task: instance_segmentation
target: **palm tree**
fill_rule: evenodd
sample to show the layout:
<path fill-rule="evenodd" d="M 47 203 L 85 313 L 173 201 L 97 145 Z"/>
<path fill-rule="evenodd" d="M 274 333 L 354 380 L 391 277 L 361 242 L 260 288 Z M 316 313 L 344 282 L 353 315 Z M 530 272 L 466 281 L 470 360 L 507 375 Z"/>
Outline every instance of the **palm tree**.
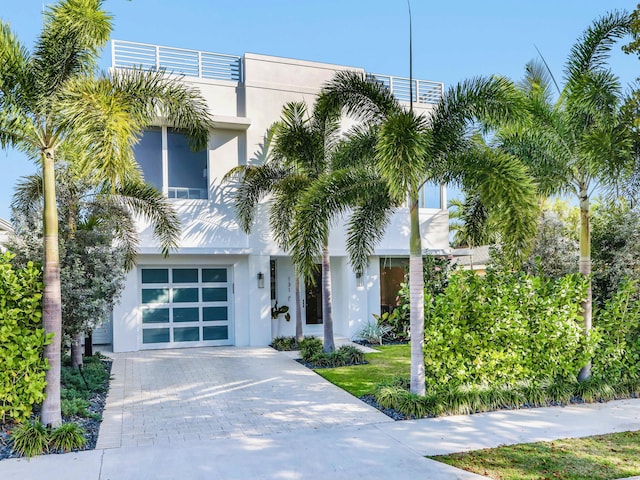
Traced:
<path fill-rule="evenodd" d="M 61 423 L 60 400 L 61 306 L 56 198 L 55 165 L 60 150 L 83 152 L 84 170 L 93 172 L 95 181 L 107 180 L 114 188 L 128 180 L 141 178 L 131 149 L 146 126 L 160 119 L 188 131 L 195 147 L 203 147 L 206 143 L 210 122 L 205 102 L 195 91 L 188 89 L 177 79 L 158 72 L 132 70 L 118 73 L 111 77 L 104 73 L 95 74 L 99 53 L 108 40 L 112 27 L 111 18 L 102 8 L 102 0 L 62 0 L 46 11 L 43 28 L 33 51 L 29 52 L 19 41 L 6 23 L 0 21 L 0 145 L 20 148 L 36 161 L 42 170 L 44 209 L 44 239 L 45 249 L 43 314 L 45 332 L 53 335 L 53 340 L 44 350 L 50 366 L 47 375 L 46 398 L 42 407 L 42 422 L 55 426 Z"/>
<path fill-rule="evenodd" d="M 566 61 L 564 86 L 560 89 L 545 62 L 530 62 L 526 68 L 526 75 L 519 87 L 525 102 L 527 115 L 501 129 L 498 137 L 503 149 L 520 158 L 531 168 L 544 195 L 560 193 L 574 195 L 580 206 L 580 253 L 579 272 L 587 277 L 591 275 L 590 228 L 590 198 L 595 189 L 612 188 L 630 165 L 633 142 L 631 131 L 621 112 L 622 98 L 620 81 L 607 67 L 606 62 L 614 42 L 629 32 L 630 19 L 626 13 L 613 12 L 595 20 L 574 45 Z M 584 335 L 589 336 L 592 324 L 592 294 L 590 286 L 583 304 Z M 585 380 L 590 377 L 590 362 L 581 369 L 578 379 Z"/>
<path fill-rule="evenodd" d="M 355 152 L 369 157 L 371 166 L 364 174 L 362 186 L 354 183 L 355 179 L 343 176 L 327 179 L 316 189 L 310 191 L 299 211 L 296 237 L 300 240 L 293 255 L 304 265 L 317 247 L 319 234 L 310 227 L 313 222 L 304 221 L 314 210 L 316 216 L 331 219 L 349 207 L 348 202 L 356 202 L 356 212 L 364 213 L 369 221 L 351 221 L 348 231 L 347 248 L 355 270 L 361 272 L 381 233 L 374 230 L 387 224 L 389 213 L 403 203 L 408 204 L 410 220 L 410 261 L 411 393 L 425 395 L 424 368 L 424 305 L 422 245 L 418 204 L 419 191 L 426 182 L 458 182 L 480 195 L 486 205 L 494 207 L 500 218 L 504 236 L 510 246 L 507 250 L 515 261 L 523 258 L 535 229 L 536 205 L 533 197 L 534 187 L 526 168 L 514 157 L 479 144 L 466 134 L 472 120 L 482 118 L 493 123 L 515 113 L 516 102 L 512 85 L 504 79 L 474 79 L 450 89 L 428 118 L 405 110 L 384 86 L 363 75 L 352 72 L 340 72 L 325 88 L 321 97 L 327 108 L 342 108 L 345 113 L 359 119 L 370 133 L 369 148 L 353 148 Z M 361 195 L 344 194 L 356 188 L 361 188 Z M 385 189 L 369 188 L 381 182 L 386 185 Z M 369 208 L 363 211 L 360 206 L 366 204 Z"/>
<path fill-rule="evenodd" d="M 154 236 L 165 251 L 176 247 L 180 236 L 180 222 L 168 199 L 153 187 L 140 181 L 128 181 L 120 185 L 112 186 L 105 180 L 99 186 L 93 185 L 91 175 L 77 171 L 77 163 L 59 162 L 56 168 L 56 187 L 60 219 L 59 234 L 67 244 L 75 241 L 77 229 L 95 229 L 97 225 L 109 231 L 109 243 L 115 242 L 115 246 L 122 255 L 123 267 L 127 272 L 135 266 L 137 254 L 138 238 L 135 218 L 146 219 L 153 227 Z M 11 206 L 18 219 L 18 228 L 27 233 L 41 230 L 43 187 L 42 177 L 36 174 L 22 178 L 17 186 Z M 62 297 L 63 331 L 67 335 L 71 334 L 71 358 L 73 368 L 80 368 L 83 363 L 81 345 L 84 334 L 89 332 L 77 325 L 90 324 L 98 319 L 77 318 L 71 308 L 67 307 L 67 299 Z M 74 318 L 66 318 L 65 311 Z"/>
<path fill-rule="evenodd" d="M 272 145 L 274 134 L 278 128 L 278 124 L 274 124 L 265 134 L 264 141 L 259 147 L 251 165 L 240 165 L 233 168 L 223 178 L 224 182 L 237 182 L 237 189 L 234 195 L 235 209 L 244 233 L 251 234 L 258 206 L 265 197 L 272 195 L 269 216 L 269 223 L 279 247 L 285 251 L 289 250 L 291 230 L 290 220 L 291 216 L 289 212 L 294 208 L 298 197 L 308 184 L 308 179 L 301 175 L 285 164 L 282 158 L 274 157 Z M 304 339 L 301 306 L 300 276 L 296 274 L 295 283 L 295 297 L 296 301 L 295 318 L 295 338 L 296 344 Z M 282 116 L 287 117 L 289 109 L 285 108 Z"/>
<path fill-rule="evenodd" d="M 267 147 L 271 144 L 271 156 L 259 155 L 264 161 L 263 165 L 240 166 L 231 170 L 226 177 L 236 177 L 241 181 L 235 197 L 237 213 L 244 231 L 250 232 L 258 204 L 268 195 L 272 195 L 269 218 L 272 231 L 279 246 L 286 251 L 291 249 L 292 244 L 296 241 L 292 224 L 294 211 L 304 191 L 328 169 L 339 130 L 338 116 L 330 110 L 317 106 L 309 113 L 306 104 L 299 102 L 290 102 L 283 107 L 281 119 L 272 126 L 264 142 Z M 315 224 L 316 230 L 325 232 L 320 250 L 322 258 L 322 274 L 323 350 L 329 352 L 335 350 L 331 294 L 330 257 L 328 247 L 328 224 Z M 317 255 L 314 255 L 311 267 L 304 269 L 293 259 L 296 270 L 296 337 L 298 341 L 302 339 L 302 321 L 299 309 L 300 301 L 299 277 L 304 278 L 308 284 L 312 283 Z"/>

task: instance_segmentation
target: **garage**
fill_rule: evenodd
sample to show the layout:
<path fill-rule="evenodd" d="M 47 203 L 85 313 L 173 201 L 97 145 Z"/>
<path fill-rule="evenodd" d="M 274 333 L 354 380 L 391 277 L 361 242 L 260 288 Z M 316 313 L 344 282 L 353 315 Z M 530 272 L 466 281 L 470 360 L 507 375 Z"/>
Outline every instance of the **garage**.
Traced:
<path fill-rule="evenodd" d="M 233 345 L 232 310 L 233 285 L 232 280 L 232 268 L 226 266 L 196 267 L 139 267 L 139 286 L 140 324 L 139 349 L 150 349 L 204 346 Z"/>

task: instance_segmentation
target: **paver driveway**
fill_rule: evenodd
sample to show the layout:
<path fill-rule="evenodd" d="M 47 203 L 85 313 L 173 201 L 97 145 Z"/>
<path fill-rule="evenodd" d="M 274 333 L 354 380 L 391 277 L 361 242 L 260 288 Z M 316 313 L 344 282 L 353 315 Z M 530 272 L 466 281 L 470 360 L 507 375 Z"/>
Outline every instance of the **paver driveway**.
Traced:
<path fill-rule="evenodd" d="M 112 382 L 98 441 L 97 448 L 111 448 L 180 443 L 192 441 L 252 435 L 262 435 L 306 429 L 330 428 L 334 426 L 363 425 L 393 421 L 388 417 L 323 379 L 318 375 L 282 354 L 268 348 L 208 347 L 113 354 Z"/>

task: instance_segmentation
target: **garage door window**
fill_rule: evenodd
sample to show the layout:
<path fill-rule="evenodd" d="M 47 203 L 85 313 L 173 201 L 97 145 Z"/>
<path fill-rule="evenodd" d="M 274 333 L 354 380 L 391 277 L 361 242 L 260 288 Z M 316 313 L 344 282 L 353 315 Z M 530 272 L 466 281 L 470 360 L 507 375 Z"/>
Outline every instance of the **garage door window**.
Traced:
<path fill-rule="evenodd" d="M 142 315 L 142 345 L 147 348 L 161 348 L 173 345 L 231 345 L 230 332 L 230 292 L 229 269 L 225 268 L 141 268 L 141 285 L 140 298 Z"/>

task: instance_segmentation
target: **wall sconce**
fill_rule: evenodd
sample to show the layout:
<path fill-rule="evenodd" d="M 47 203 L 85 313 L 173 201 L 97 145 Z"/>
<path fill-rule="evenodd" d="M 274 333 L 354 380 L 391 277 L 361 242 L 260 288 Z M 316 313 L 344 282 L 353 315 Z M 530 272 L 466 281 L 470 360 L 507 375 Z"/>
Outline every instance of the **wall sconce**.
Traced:
<path fill-rule="evenodd" d="M 358 272 L 357 274 L 356 272 L 356 286 L 359 287 L 364 287 L 364 278 L 362 273 Z"/>
<path fill-rule="evenodd" d="M 261 272 L 260 271 L 257 275 L 258 288 L 264 288 L 265 284 L 264 274 Z"/>

